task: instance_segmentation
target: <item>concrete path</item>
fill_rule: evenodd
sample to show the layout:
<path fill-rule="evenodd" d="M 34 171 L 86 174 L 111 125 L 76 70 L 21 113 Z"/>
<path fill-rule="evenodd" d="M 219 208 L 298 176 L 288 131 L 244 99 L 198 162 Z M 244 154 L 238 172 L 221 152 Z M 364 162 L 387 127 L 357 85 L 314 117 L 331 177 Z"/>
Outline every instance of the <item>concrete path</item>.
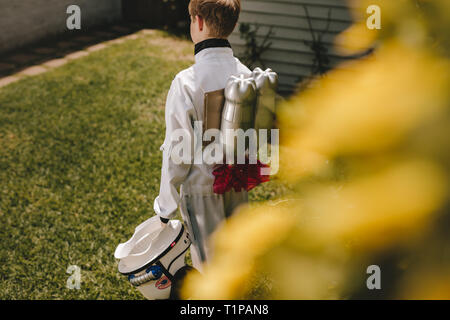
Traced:
<path fill-rule="evenodd" d="M 0 67 L 0 88 L 1 88 L 27 77 L 41 74 L 64 65 L 69 61 L 78 59 L 86 56 L 92 53 L 103 49 L 115 44 L 121 43 L 127 40 L 136 39 L 141 35 L 152 32 L 152 30 L 139 28 L 139 26 L 127 26 L 117 25 L 108 28 L 108 32 L 104 31 L 94 31 L 77 36 L 68 36 L 66 39 L 52 43 L 43 45 L 37 45 L 10 54 L 1 58 Z"/>

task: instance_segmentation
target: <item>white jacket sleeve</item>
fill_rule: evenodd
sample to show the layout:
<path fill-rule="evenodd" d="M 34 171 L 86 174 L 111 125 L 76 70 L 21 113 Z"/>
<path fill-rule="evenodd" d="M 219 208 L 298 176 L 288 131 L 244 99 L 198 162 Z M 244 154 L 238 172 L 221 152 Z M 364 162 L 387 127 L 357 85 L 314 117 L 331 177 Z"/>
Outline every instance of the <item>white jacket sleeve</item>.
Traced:
<path fill-rule="evenodd" d="M 163 218 L 169 219 L 174 218 L 180 201 L 179 188 L 189 173 L 191 167 L 193 156 L 193 151 L 189 154 L 190 161 L 186 163 L 186 161 L 180 164 L 175 163 L 171 157 L 171 153 L 175 145 L 179 144 L 181 140 L 175 135 L 175 142 L 172 137 L 174 132 L 182 130 L 184 137 L 183 139 L 189 139 L 185 142 L 191 143 L 191 150 L 193 150 L 193 143 L 194 139 L 193 120 L 194 108 L 191 100 L 186 92 L 184 92 L 180 80 L 177 76 L 172 83 L 167 97 L 165 111 L 166 133 L 164 143 L 161 149 L 163 156 L 160 189 L 159 195 L 154 202 L 154 209 L 157 215 Z"/>

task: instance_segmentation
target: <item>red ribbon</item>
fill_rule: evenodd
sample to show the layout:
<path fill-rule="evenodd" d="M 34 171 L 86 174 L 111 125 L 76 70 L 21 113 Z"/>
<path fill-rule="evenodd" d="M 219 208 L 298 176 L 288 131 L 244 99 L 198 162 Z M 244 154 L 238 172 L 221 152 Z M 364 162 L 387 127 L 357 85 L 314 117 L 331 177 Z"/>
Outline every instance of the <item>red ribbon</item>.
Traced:
<path fill-rule="evenodd" d="M 269 168 L 269 166 L 262 163 L 258 160 L 256 164 L 242 164 L 230 165 L 226 164 L 218 165 L 213 172 L 215 179 L 213 187 L 214 193 L 219 194 L 223 194 L 233 189 L 237 192 L 244 190 L 249 191 L 262 183 L 269 181 L 269 175 L 261 175 L 261 168 Z"/>

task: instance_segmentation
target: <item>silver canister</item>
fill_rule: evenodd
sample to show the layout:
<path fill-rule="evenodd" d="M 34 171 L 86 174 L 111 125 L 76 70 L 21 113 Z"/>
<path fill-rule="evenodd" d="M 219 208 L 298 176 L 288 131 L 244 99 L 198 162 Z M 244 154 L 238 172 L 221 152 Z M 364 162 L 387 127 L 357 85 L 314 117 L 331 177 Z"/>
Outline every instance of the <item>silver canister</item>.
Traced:
<path fill-rule="evenodd" d="M 221 129 L 223 137 L 224 151 L 227 157 L 227 163 L 230 163 L 230 159 L 236 159 L 238 146 L 238 142 L 237 138 L 239 134 L 254 128 L 255 121 L 256 101 L 257 94 L 255 80 L 251 77 L 247 79 L 243 73 L 239 77 L 231 76 L 227 83 L 225 90 L 225 104 L 222 114 Z"/>
<path fill-rule="evenodd" d="M 273 128 L 274 122 L 275 111 L 276 103 L 276 92 L 278 88 L 278 75 L 273 71 L 269 68 L 264 71 L 258 67 L 252 72 L 252 76 L 255 80 L 256 85 L 257 89 L 257 102 L 255 122 L 255 129 L 259 132 L 260 129 L 265 129 L 269 130 Z"/>

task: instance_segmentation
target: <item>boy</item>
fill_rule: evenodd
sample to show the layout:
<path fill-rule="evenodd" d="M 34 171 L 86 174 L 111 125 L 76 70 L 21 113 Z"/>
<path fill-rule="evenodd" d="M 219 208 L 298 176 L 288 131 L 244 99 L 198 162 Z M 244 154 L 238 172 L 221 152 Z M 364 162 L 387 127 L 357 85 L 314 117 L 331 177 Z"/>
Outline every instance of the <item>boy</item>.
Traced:
<path fill-rule="evenodd" d="M 201 264 L 210 258 L 212 254 L 207 242 L 210 235 L 225 218 L 229 217 L 237 206 L 248 201 L 248 196 L 246 191 L 239 192 L 231 191 L 220 195 L 213 192 L 214 178 L 213 174 L 214 166 L 205 164 L 175 164 L 170 155 L 173 147 L 178 141 L 172 141 L 172 135 L 175 130 L 182 129 L 194 142 L 194 121 L 204 121 L 205 95 L 223 90 L 230 76 L 244 74 L 246 78 L 251 76 L 251 71 L 233 56 L 233 52 L 227 38 L 233 31 L 237 23 L 240 11 L 240 0 L 190 0 L 189 11 L 191 18 L 191 38 L 195 45 L 195 64 L 189 68 L 180 72 L 173 81 L 167 97 L 165 114 L 166 124 L 166 137 L 162 147 L 163 157 L 160 192 L 154 203 L 154 209 L 164 223 L 175 216 L 178 205 L 190 233 L 192 242 L 191 251 L 193 266 L 201 271 Z"/>

